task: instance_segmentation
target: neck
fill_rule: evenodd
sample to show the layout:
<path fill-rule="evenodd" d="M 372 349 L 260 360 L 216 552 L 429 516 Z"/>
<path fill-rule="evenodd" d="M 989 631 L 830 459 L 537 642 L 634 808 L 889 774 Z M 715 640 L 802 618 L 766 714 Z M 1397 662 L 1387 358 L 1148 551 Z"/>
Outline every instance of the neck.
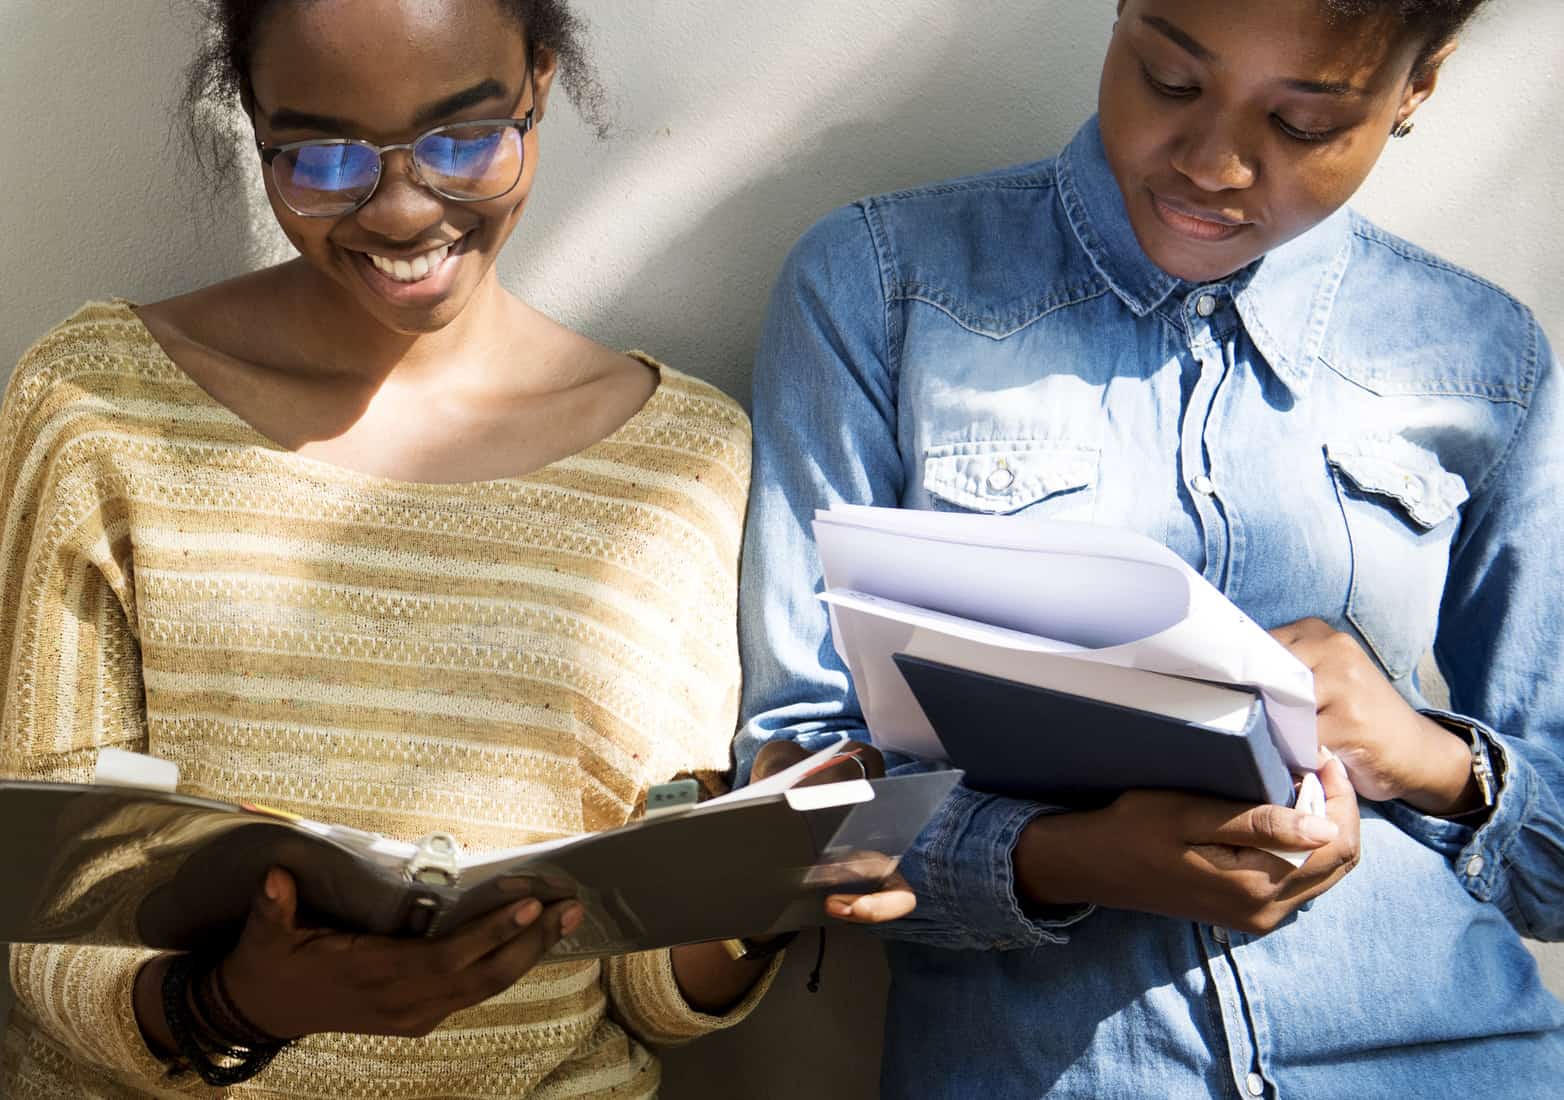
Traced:
<path fill-rule="evenodd" d="M 444 371 L 454 366 L 484 362 L 488 352 L 500 342 L 508 312 L 515 303 L 491 268 L 460 313 L 439 329 L 424 333 L 405 333 L 394 330 L 366 311 L 354 296 L 334 282 L 323 277 L 301 259 L 288 264 L 291 285 L 296 288 L 295 305 L 300 320 L 299 341 L 309 345 L 305 360 L 329 365 L 333 371 L 352 375 L 374 384 L 393 377 L 410 378 Z"/>

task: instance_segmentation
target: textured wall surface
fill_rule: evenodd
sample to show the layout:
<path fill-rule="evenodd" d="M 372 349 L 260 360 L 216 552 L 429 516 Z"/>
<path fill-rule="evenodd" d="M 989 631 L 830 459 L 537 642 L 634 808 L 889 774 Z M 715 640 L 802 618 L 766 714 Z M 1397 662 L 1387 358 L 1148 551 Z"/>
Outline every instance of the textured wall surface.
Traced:
<path fill-rule="evenodd" d="M 593 19 L 595 52 L 616 100 L 617 135 L 599 143 L 562 103 L 542 127 L 544 162 L 529 212 L 502 262 L 505 281 L 536 304 L 612 345 L 644 348 L 743 397 L 766 291 L 791 241 L 819 214 L 858 195 L 1047 156 L 1059 148 L 1093 105 L 1099 58 L 1112 20 L 1113 0 L 721 0 L 591 0 L 577 5 Z M 180 157 L 170 109 L 196 36 L 188 0 L 0 0 L 0 237 L 12 258 L 0 286 L 0 374 L 45 329 L 89 296 L 155 300 L 287 254 L 253 190 L 210 207 Z M 1469 33 L 1411 139 L 1396 143 L 1357 204 L 1384 225 L 1500 283 L 1537 309 L 1556 341 L 1564 342 L 1564 217 L 1555 198 L 1564 182 L 1564 144 L 1555 135 L 1564 110 L 1564 5 L 1552 0 L 1501 0 Z M 878 1049 L 872 1018 L 881 977 L 870 959 L 841 966 L 848 977 L 814 999 L 801 992 L 802 973 L 767 1010 L 770 1043 L 826 1043 L 820 1059 L 787 1062 L 792 1073 L 753 1076 L 739 1093 L 722 1088 L 715 1067 L 740 1067 L 762 1037 L 753 1026 L 704 1046 L 674 1059 L 669 1096 L 799 1096 L 807 1073 L 821 1096 L 863 1096 L 863 1078 L 841 1068 L 849 1045 Z M 1564 954 L 1544 955 L 1554 988 L 1564 991 Z M 839 1092 L 822 1084 L 846 1074 Z"/>

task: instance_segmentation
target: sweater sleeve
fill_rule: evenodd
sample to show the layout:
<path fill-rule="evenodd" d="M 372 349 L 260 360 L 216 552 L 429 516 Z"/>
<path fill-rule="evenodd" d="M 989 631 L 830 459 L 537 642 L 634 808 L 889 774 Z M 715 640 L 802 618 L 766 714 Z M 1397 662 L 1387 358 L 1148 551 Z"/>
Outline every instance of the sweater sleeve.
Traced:
<path fill-rule="evenodd" d="M 761 1001 L 774 979 L 783 957 L 780 953 L 762 976 L 738 1004 L 722 1015 L 710 1015 L 692 1008 L 685 999 L 674 976 L 670 951 L 666 949 L 615 957 L 605 960 L 604 979 L 610 1002 L 618 1019 L 629 1030 L 649 1045 L 664 1046 L 681 1044 L 742 1022 Z"/>
<path fill-rule="evenodd" d="M 108 745 L 144 752 L 147 738 L 132 585 L 133 573 L 125 503 L 98 458 L 105 421 L 100 407 L 73 379 L 73 372 L 88 369 L 47 337 L 24 358 L 12 378 L 0 414 L 0 492 L 7 503 L 0 547 L 0 654 L 6 665 L 0 681 L 0 775 L 28 780 L 90 782 L 98 750 Z M 10 947 L 10 977 L 17 999 L 16 1010 L 50 1042 L 116 1078 L 170 1087 L 165 1068 L 145 1046 L 131 1006 L 135 974 L 154 952 L 94 947 L 21 944 Z"/>

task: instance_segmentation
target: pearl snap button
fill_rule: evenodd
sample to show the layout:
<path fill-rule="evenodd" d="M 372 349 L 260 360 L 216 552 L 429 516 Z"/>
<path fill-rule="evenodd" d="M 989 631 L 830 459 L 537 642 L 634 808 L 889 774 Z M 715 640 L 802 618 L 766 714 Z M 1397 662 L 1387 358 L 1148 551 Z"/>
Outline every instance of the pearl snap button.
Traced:
<path fill-rule="evenodd" d="M 1230 940 L 1230 935 L 1227 929 L 1220 927 L 1214 927 L 1212 931 L 1213 939 L 1220 944 L 1227 945 Z"/>
<path fill-rule="evenodd" d="M 985 485 L 989 492 L 997 494 L 1006 492 L 1014 485 L 1016 478 L 1014 472 L 1005 467 L 998 467 L 991 471 L 986 480 Z"/>
<path fill-rule="evenodd" d="M 1199 297 L 1196 303 L 1196 311 L 1199 316 L 1203 318 L 1208 318 L 1213 315 L 1216 310 L 1217 306 L 1216 298 L 1212 295 L 1207 294 Z"/>
<path fill-rule="evenodd" d="M 1467 863 L 1465 868 L 1465 872 L 1468 877 L 1477 877 L 1481 875 L 1485 866 L 1483 858 L 1479 855 L 1473 855 Z"/>
<path fill-rule="evenodd" d="M 1191 480 L 1190 485 L 1194 492 L 1203 496 L 1211 496 L 1214 492 L 1214 484 L 1208 476 L 1202 474 L 1196 476 Z"/>
<path fill-rule="evenodd" d="M 1260 1097 L 1264 1095 L 1265 1089 L 1265 1083 L 1262 1077 L 1257 1073 L 1250 1072 L 1246 1077 L 1245 1082 L 1246 1089 L 1251 1096 Z"/>

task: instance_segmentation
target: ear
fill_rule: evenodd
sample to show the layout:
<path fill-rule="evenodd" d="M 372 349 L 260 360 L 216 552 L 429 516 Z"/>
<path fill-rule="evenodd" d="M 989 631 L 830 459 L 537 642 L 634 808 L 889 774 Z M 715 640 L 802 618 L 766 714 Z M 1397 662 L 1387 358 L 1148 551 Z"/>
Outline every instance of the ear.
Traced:
<path fill-rule="evenodd" d="M 540 123 L 545 116 L 547 105 L 558 67 L 558 57 L 556 52 L 548 48 L 537 47 L 532 66 L 532 76 L 534 112 L 534 123 Z"/>
<path fill-rule="evenodd" d="M 1443 63 L 1451 56 L 1458 46 L 1458 41 L 1452 38 L 1414 70 L 1404 92 L 1402 100 L 1397 112 L 1396 121 L 1398 125 L 1408 120 L 1435 91 Z"/>

